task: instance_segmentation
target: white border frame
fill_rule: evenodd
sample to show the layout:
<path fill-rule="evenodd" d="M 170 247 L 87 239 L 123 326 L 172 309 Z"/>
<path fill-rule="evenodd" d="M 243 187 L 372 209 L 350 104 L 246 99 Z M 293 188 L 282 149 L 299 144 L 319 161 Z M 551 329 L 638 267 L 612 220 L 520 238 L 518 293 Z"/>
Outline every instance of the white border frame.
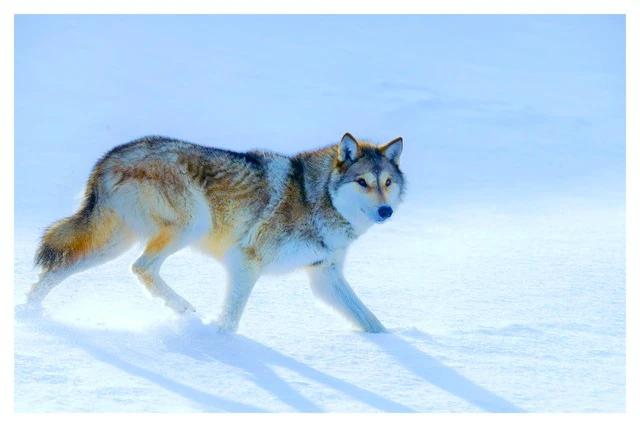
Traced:
<path fill-rule="evenodd" d="M 496 425 L 520 425 L 561 424 L 600 425 L 604 423 L 619 425 L 639 424 L 640 412 L 640 294 L 638 287 L 640 280 L 640 193 L 637 188 L 640 181 L 638 120 L 640 116 L 638 105 L 640 66 L 640 1 L 630 0 L 472 0 L 433 0 L 420 4 L 414 0 L 371 0 L 359 2 L 355 0 L 317 0 L 297 1 L 285 0 L 257 1 L 253 0 L 217 1 L 181 0 L 170 1 L 150 0 L 48 0 L 2 0 L 0 4 L 0 54 L 2 58 L 0 85 L 1 102 L 0 107 L 0 186 L 4 209 L 0 209 L 0 302 L 0 341 L 4 344 L 0 353 L 0 411 L 3 425 L 36 424 L 62 422 L 73 425 L 153 422 L 162 424 L 187 421 L 191 424 L 204 424 L 233 422 L 272 423 L 284 426 L 306 423 L 362 423 L 373 424 L 399 421 L 408 425 L 422 425 L 426 422 L 441 424 L 490 423 Z M 538 414 L 521 415 L 499 414 L 397 414 L 384 414 L 268 415 L 200 414 L 178 415 L 128 414 L 106 415 L 79 414 L 73 415 L 18 415 L 13 413 L 14 362 L 13 357 L 13 258 L 13 207 L 14 75 L 13 77 L 14 14 L 79 14 L 87 14 L 237 14 L 249 13 L 286 14 L 360 14 L 626 14 L 626 131 L 626 192 L 626 272 L 627 330 L 626 353 L 626 414 L 572 414 L 560 415 Z"/>

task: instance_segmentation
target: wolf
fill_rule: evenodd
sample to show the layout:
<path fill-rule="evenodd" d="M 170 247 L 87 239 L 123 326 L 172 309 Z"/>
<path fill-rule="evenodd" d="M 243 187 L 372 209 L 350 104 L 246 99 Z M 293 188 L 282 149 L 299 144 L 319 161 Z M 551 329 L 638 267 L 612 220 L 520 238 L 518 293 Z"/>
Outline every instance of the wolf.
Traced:
<path fill-rule="evenodd" d="M 178 314 L 194 311 L 192 305 L 170 288 L 159 274 L 162 263 L 172 254 L 187 246 L 195 247 L 221 262 L 229 273 L 222 311 L 217 323 L 222 330 L 236 331 L 244 308 L 254 285 L 262 274 L 283 273 L 300 268 L 306 269 L 314 295 L 332 307 L 364 332 L 385 332 L 384 326 L 356 295 L 343 276 L 343 265 L 348 246 L 374 224 L 388 221 L 403 197 L 405 185 L 399 162 L 404 142 L 400 136 L 381 146 L 358 140 L 347 132 L 337 144 L 291 156 L 264 151 L 235 152 L 158 136 L 144 137 L 114 148 L 97 161 L 89 177 L 82 204 L 76 213 L 53 224 L 44 231 L 34 262 L 40 269 L 39 279 L 27 294 L 28 305 L 38 307 L 51 290 L 69 276 L 117 257 L 138 241 L 144 244 L 143 252 L 132 265 L 132 270 L 151 295 L 159 298 Z"/>

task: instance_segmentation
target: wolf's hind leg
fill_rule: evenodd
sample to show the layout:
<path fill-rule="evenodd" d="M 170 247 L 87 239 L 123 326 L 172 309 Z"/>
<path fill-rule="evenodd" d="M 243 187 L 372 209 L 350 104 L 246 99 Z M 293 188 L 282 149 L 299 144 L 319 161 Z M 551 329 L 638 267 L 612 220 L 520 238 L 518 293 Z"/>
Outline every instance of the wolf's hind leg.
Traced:
<path fill-rule="evenodd" d="M 370 310 L 363 304 L 343 277 L 341 262 L 335 262 L 326 261 L 326 262 L 308 269 L 312 291 L 315 296 L 319 298 L 332 307 L 354 324 L 364 331 L 375 333 L 385 332 L 386 330 L 382 324 Z"/>
<path fill-rule="evenodd" d="M 27 304 L 34 306 L 39 306 L 47 295 L 59 284 L 66 278 L 74 273 L 67 268 L 58 270 L 52 271 L 43 271 L 40 275 L 38 282 L 34 283 L 27 294 Z"/>
<path fill-rule="evenodd" d="M 159 274 L 160 268 L 166 258 L 181 248 L 179 232 L 175 228 L 169 227 L 163 228 L 148 242 L 144 252 L 135 262 L 132 266 L 132 270 L 145 286 L 152 296 L 161 298 L 167 306 L 179 314 L 196 310 L 188 302 L 169 287 Z"/>

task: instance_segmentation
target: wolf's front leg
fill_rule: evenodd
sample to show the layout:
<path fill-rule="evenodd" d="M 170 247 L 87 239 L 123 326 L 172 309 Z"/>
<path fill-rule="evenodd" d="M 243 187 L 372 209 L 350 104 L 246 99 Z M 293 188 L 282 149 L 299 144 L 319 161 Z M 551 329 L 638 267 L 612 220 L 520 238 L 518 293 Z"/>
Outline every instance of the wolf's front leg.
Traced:
<path fill-rule="evenodd" d="M 258 276 L 256 265 L 248 258 L 244 252 L 238 249 L 230 251 L 225 260 L 228 274 L 228 280 L 225 298 L 222 312 L 218 320 L 219 325 L 222 330 L 234 332 L 236 331 L 245 306 Z"/>
<path fill-rule="evenodd" d="M 374 333 L 386 332 L 385 328 L 372 312 L 366 307 L 356 295 L 344 278 L 342 272 L 342 263 L 340 259 L 334 262 L 326 261 L 319 265 L 308 268 L 311 286 L 314 295 L 335 309 L 353 323 L 364 331 Z"/>

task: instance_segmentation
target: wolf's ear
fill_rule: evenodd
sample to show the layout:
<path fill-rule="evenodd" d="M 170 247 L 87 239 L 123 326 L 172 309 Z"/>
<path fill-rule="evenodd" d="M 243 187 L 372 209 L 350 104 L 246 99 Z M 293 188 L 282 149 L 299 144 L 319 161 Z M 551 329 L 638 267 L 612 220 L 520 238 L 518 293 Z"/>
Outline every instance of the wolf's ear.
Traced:
<path fill-rule="evenodd" d="M 403 140 L 401 137 L 397 137 L 380 148 L 381 151 L 385 157 L 386 157 L 396 164 L 400 163 L 399 162 L 399 158 L 402 152 L 403 146 Z"/>
<path fill-rule="evenodd" d="M 339 145 L 338 156 L 338 161 L 343 162 L 348 160 L 353 162 L 357 158 L 358 152 L 358 144 L 355 138 L 351 134 L 347 132 L 343 136 Z"/>

